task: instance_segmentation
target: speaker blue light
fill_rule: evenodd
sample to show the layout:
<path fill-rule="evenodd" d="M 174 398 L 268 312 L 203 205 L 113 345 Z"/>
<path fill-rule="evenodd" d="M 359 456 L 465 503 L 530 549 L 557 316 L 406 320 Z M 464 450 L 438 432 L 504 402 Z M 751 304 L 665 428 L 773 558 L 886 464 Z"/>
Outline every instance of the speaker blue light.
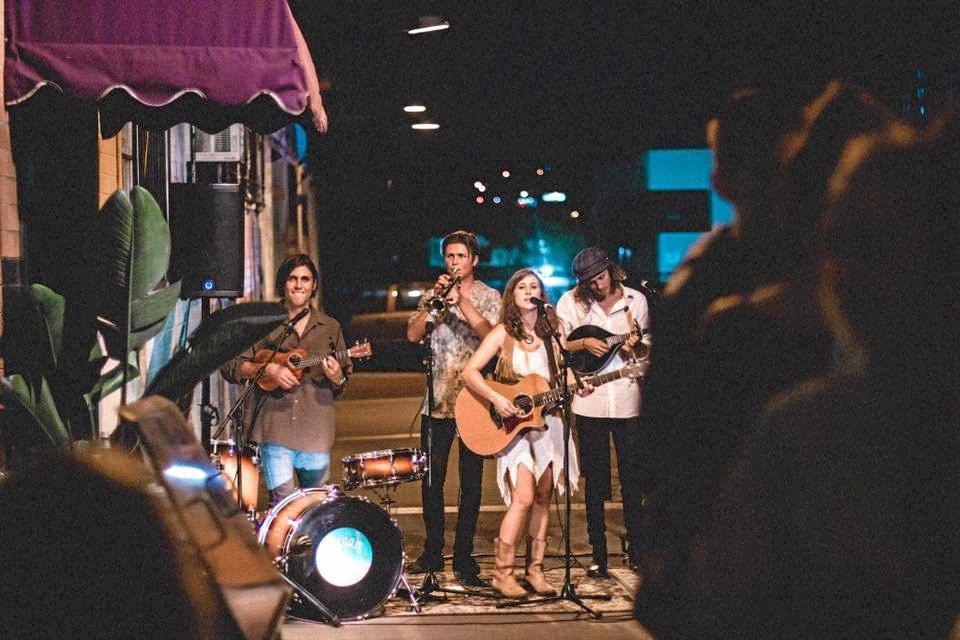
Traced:
<path fill-rule="evenodd" d="M 216 282 L 212 279 L 206 279 L 202 281 L 202 288 L 206 291 L 210 291 L 214 290 Z"/>

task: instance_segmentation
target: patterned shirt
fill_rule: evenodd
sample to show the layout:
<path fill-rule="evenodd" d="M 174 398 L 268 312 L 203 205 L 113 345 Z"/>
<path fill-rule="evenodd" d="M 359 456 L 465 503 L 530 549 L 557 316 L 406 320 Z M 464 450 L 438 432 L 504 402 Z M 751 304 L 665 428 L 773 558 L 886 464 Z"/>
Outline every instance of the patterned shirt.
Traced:
<path fill-rule="evenodd" d="M 454 410 L 456 399 L 463 385 L 459 374 L 482 340 L 473 331 L 457 305 L 451 305 L 441 321 L 437 323 L 430 336 L 433 353 L 433 384 L 434 408 L 430 415 L 436 418 L 454 418 Z M 495 325 L 499 320 L 501 305 L 501 295 L 495 290 L 477 279 L 472 287 L 470 299 L 475 308 L 491 325 Z M 422 311 L 426 306 L 429 296 L 424 296 L 417 311 Z M 427 414 L 426 397 L 421 408 L 421 413 Z M 409 322 L 413 321 L 415 315 L 410 318 Z"/>

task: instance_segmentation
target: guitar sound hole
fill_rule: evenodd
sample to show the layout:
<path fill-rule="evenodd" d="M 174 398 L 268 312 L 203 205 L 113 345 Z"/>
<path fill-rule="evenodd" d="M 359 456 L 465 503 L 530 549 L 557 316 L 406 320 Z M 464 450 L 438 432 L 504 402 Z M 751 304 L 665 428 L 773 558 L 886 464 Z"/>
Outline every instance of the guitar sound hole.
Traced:
<path fill-rule="evenodd" d="M 296 366 L 300 364 L 301 359 L 299 355 L 294 353 L 295 354 L 290 354 L 289 358 L 288 359 L 289 364 L 293 366 Z"/>
<path fill-rule="evenodd" d="M 525 415 L 531 412 L 534 406 L 533 400 L 530 396 L 524 395 L 518 395 L 514 400 L 513 404 L 522 411 L 523 414 Z"/>

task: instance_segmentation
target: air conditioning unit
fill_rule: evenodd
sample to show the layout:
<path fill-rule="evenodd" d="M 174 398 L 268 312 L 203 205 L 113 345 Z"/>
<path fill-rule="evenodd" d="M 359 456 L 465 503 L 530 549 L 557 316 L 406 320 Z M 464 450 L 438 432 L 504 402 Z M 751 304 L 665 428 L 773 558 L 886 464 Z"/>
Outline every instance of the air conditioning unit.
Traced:
<path fill-rule="evenodd" d="M 193 132 L 193 154 L 195 162 L 240 162 L 242 152 L 242 125 L 235 124 L 215 134 L 209 134 L 197 129 Z"/>

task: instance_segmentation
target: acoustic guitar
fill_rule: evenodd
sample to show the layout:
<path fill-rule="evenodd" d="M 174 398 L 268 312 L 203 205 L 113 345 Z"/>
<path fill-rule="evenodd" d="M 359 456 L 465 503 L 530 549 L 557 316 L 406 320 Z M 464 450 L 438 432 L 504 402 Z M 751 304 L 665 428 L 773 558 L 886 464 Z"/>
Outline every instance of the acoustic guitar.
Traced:
<path fill-rule="evenodd" d="M 641 336 L 648 331 L 640 328 L 634 320 L 634 330 L 624 334 L 614 334 L 600 327 L 593 325 L 583 325 L 573 330 L 567 337 L 567 344 L 573 341 L 585 338 L 595 338 L 607 343 L 608 349 L 602 356 L 596 356 L 585 349 L 571 353 L 571 366 L 580 373 L 592 374 L 606 366 L 627 340 L 633 336 Z M 635 357 L 640 358 L 646 357 L 648 347 L 639 341 L 634 347 Z"/>
<path fill-rule="evenodd" d="M 364 340 L 347 349 L 309 355 L 305 350 L 297 349 L 277 353 L 271 358 L 272 349 L 262 349 L 257 351 L 253 361 L 260 364 L 270 361 L 285 366 L 291 370 L 299 381 L 302 377 L 303 370 L 309 367 L 319 365 L 326 357 L 331 356 L 337 360 L 365 358 L 372 356 L 372 349 L 368 340 Z M 258 386 L 264 391 L 271 392 L 279 389 L 279 383 L 272 377 L 265 373 L 258 382 Z"/>
<path fill-rule="evenodd" d="M 482 456 L 491 456 L 503 450 L 517 437 L 528 430 L 545 428 L 543 413 L 546 407 L 557 404 L 563 396 L 563 384 L 552 389 L 545 378 L 536 374 L 528 374 L 512 385 L 488 380 L 487 383 L 525 413 L 520 416 L 502 417 L 488 400 L 464 387 L 459 393 L 455 406 L 456 424 L 463 443 L 473 452 Z M 581 382 L 588 382 L 595 387 L 623 378 L 635 379 L 643 377 L 648 367 L 648 361 L 631 361 L 623 367 L 611 372 L 582 378 Z M 582 388 L 582 384 L 573 383 L 566 385 L 572 394 Z"/>

